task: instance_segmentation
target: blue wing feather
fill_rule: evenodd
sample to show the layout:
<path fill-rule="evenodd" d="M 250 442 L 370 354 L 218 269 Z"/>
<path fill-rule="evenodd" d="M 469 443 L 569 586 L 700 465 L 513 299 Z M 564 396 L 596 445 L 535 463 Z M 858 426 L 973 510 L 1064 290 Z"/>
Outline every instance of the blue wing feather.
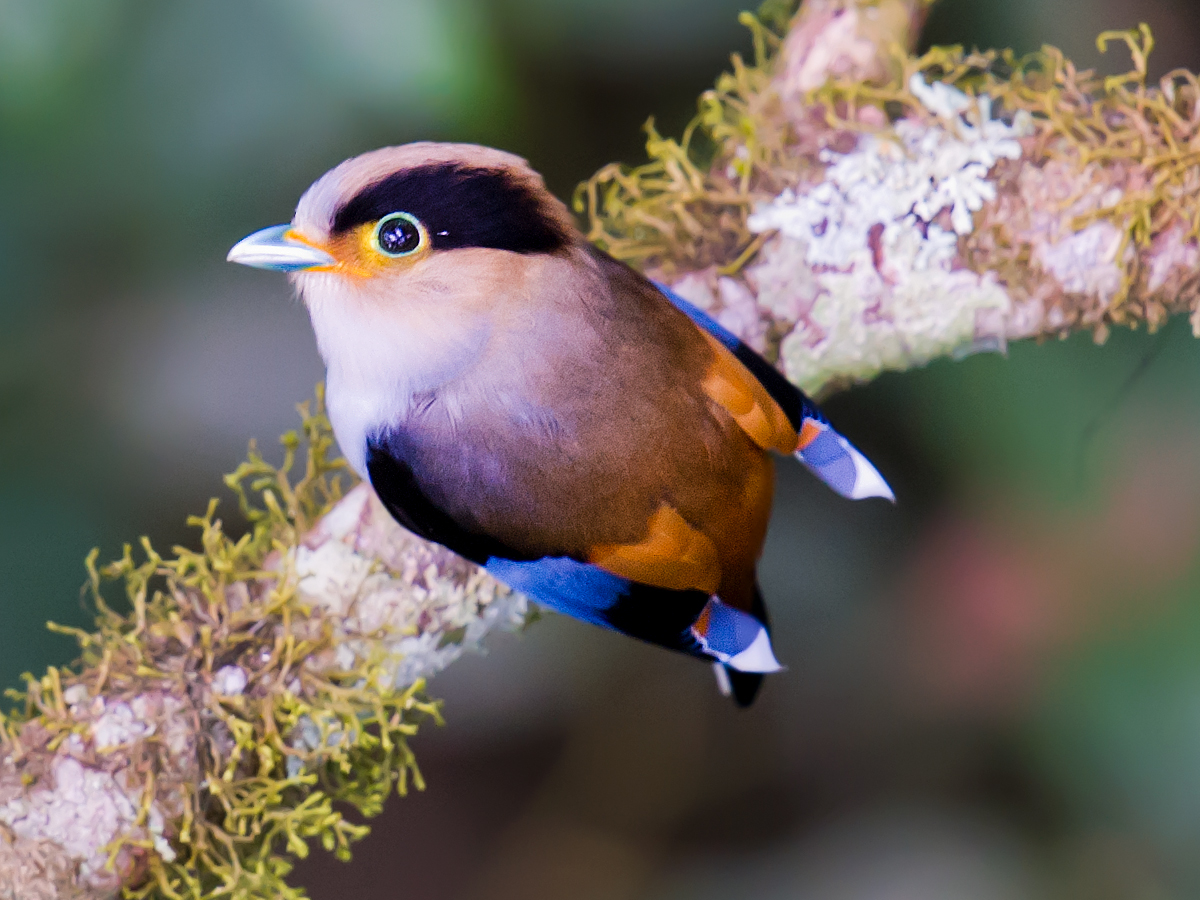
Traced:
<path fill-rule="evenodd" d="M 629 580 L 585 563 L 566 557 L 548 557 L 531 561 L 516 561 L 493 556 L 486 563 L 485 568 L 493 576 L 515 590 L 525 594 L 550 609 L 602 627 L 612 627 L 607 614 L 629 593 L 631 584 Z"/>

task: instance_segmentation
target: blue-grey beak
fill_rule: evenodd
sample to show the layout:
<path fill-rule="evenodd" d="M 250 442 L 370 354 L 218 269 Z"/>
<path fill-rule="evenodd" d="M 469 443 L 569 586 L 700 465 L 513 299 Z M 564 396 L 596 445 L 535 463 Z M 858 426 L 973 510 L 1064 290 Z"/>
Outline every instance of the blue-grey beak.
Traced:
<path fill-rule="evenodd" d="M 228 261 L 259 268 L 290 272 L 335 264 L 334 258 L 324 251 L 295 238 L 290 225 L 284 224 L 266 228 L 249 235 L 232 247 L 227 256 Z"/>

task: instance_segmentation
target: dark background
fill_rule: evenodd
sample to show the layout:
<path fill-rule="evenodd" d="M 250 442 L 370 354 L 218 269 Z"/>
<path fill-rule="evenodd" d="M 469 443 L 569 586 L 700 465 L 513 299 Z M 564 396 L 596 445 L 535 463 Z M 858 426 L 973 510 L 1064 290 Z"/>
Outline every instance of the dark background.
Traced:
<path fill-rule="evenodd" d="M 1154 336 L 1119 331 L 1100 349 L 1086 335 L 891 376 L 831 399 L 827 410 L 893 481 L 900 505 L 842 503 L 793 465 L 780 466 L 777 511 L 761 571 L 787 673 L 771 678 L 754 710 L 739 713 L 717 696 L 706 668 L 557 616 L 518 636 L 497 636 L 489 656 L 463 659 L 433 683 L 450 723 L 415 740 L 430 788 L 390 807 L 349 867 L 316 853 L 297 873 L 315 898 L 819 898 L 829 900 L 1194 897 L 1200 890 L 1200 347 L 1181 320 Z M 427 138 L 480 141 L 525 154 L 561 197 L 604 162 L 642 160 L 640 124 L 653 113 L 664 131 L 677 134 L 733 51 L 750 51 L 737 0 L 211 0 L 200 2 L 10 0 L 0 13 L 0 681 L 71 659 L 74 645 L 43 630 L 46 619 L 82 625 L 83 555 L 149 534 L 160 547 L 194 540 L 182 522 L 203 507 L 254 436 L 271 448 L 322 373 L 305 317 L 282 278 L 224 264 L 227 247 L 253 229 L 287 220 L 302 190 L 333 163 L 374 146 Z M 1188 0 L 946 0 L 931 14 L 926 41 L 1032 49 L 1053 42 L 1082 64 L 1123 71 L 1125 53 L 1097 54 L 1096 33 L 1149 21 L 1159 41 L 1152 69 L 1200 68 L 1200 12 Z"/>

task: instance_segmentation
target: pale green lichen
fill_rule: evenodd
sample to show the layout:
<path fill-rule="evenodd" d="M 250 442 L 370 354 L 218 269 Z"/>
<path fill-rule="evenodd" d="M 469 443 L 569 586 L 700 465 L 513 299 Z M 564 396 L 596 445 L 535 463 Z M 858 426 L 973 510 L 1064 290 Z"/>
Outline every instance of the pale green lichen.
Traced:
<path fill-rule="evenodd" d="M 864 381 L 886 369 L 905 369 L 974 344 L 980 315 L 1009 312 L 1010 297 L 994 277 L 956 267 L 958 237 L 972 232 L 974 214 L 997 196 L 988 175 L 999 160 L 1021 158 L 1020 138 L 1029 132 L 1028 116 L 1009 123 L 994 119 L 986 97 L 973 98 L 945 84 L 928 85 L 915 73 L 909 87 L 935 121 L 902 120 L 896 124 L 890 140 L 865 134 L 848 153 L 822 152 L 819 158 L 828 165 L 821 183 L 807 191 L 786 190 L 770 203 L 760 205 L 747 221 L 751 232 L 777 232 L 745 275 L 757 283 L 787 286 L 789 273 L 799 283 L 793 291 L 813 296 L 812 304 L 780 346 L 781 363 L 788 377 L 808 391 L 818 391 L 834 379 Z"/>
<path fill-rule="evenodd" d="M 1066 162 L 1074 171 L 1113 172 L 1121 185 L 1085 213 L 1070 217 L 1070 229 L 1080 232 L 1097 223 L 1114 229 L 1120 240 L 1109 257 L 1121 276 L 1115 289 L 1097 285 L 1095 293 L 1104 295 L 1103 315 L 1108 321 L 1135 325 L 1144 319 L 1154 327 L 1164 318 L 1152 308 L 1153 302 L 1135 295 L 1145 286 L 1139 253 L 1150 248 L 1156 237 L 1182 225 L 1185 241 L 1200 236 L 1200 203 L 1196 203 L 1200 157 L 1193 148 L 1200 135 L 1200 82 L 1193 73 L 1178 69 L 1163 77 L 1156 88 L 1147 83 L 1148 58 L 1154 43 L 1148 25 L 1134 30 L 1104 32 L 1096 41 L 1102 52 L 1115 42 L 1126 45 L 1134 67 L 1124 74 L 1102 78 L 1076 68 L 1057 48 L 1046 46 L 1041 51 L 1019 58 L 1010 50 L 965 53 L 961 47 L 934 47 L 922 56 L 902 59 L 902 78 L 883 86 L 832 80 L 810 97 L 824 109 L 831 127 L 857 128 L 864 106 L 919 114 L 920 101 L 907 86 L 913 74 L 921 73 L 973 96 L 986 96 L 1007 115 L 1029 114 L 1035 127 L 1028 155 L 1037 166 L 1051 160 Z M 1081 190 L 1091 189 L 1090 180 L 1084 177 Z M 982 269 L 994 260 L 977 260 Z"/>
<path fill-rule="evenodd" d="M 963 270 L 950 272 L 939 269 L 913 270 L 888 290 L 886 301 L 881 302 L 879 292 L 865 289 L 862 272 L 829 272 L 820 274 L 815 298 L 803 321 L 785 337 L 780 346 L 780 365 L 792 381 L 811 394 L 820 394 L 836 383 L 869 380 L 883 371 L 908 368 L 973 346 L 979 314 L 988 311 L 1006 313 L 1011 305 L 1007 292 L 994 278 Z M 754 274 L 762 281 L 766 269 L 803 266 L 804 247 L 790 241 L 767 249 Z"/>
<path fill-rule="evenodd" d="M 863 135 L 884 141 L 894 137 L 895 123 L 928 121 L 934 114 L 912 88 L 914 75 L 974 98 L 988 98 L 1004 119 L 1027 115 L 1032 133 L 1024 142 L 1029 162 L 1064 161 L 1076 172 L 1110 173 L 1120 189 L 1068 219 L 1067 226 L 1086 237 L 1038 249 L 1011 245 L 1012 235 L 960 238 L 959 254 L 980 276 L 993 271 L 1001 285 L 1029 279 L 1029 255 L 1041 253 L 1041 270 L 1053 277 L 1066 272 L 1065 292 L 1080 288 L 1079 311 L 1046 310 L 1045 330 L 1111 323 L 1160 325 L 1169 311 L 1192 307 L 1195 291 L 1172 300 L 1149 296 L 1154 263 L 1143 258 L 1161 235 L 1178 233 L 1185 250 L 1200 233 L 1200 155 L 1193 149 L 1200 137 L 1200 82 L 1193 73 L 1173 71 L 1154 88 L 1147 81 L 1147 59 L 1154 42 L 1148 28 L 1101 34 L 1098 45 L 1124 42 L 1134 61 L 1129 73 L 1102 79 L 1077 69 L 1053 46 L 1020 58 L 1008 50 L 966 53 L 959 47 L 936 47 L 917 57 L 892 46 L 891 77 L 878 84 L 834 77 L 785 110 L 772 82 L 781 38 L 756 17 L 743 18 L 754 30 L 758 50 L 753 66 L 734 58 L 734 69 L 701 98 L 699 114 L 676 142 L 649 129 L 649 163 L 633 169 L 609 165 L 578 189 L 575 206 L 589 215 L 591 237 L 615 255 L 668 280 L 700 271 L 741 272 L 768 245 L 769 235 L 752 233 L 746 223 L 756 207 L 788 190 L 807 191 L 823 179 L 821 148 Z M 1090 259 L 1088 276 L 1081 281 L 1072 262 L 1085 240 L 1116 234 L 1115 248 L 1104 242 L 1105 261 Z M 792 325 L 784 319 L 767 325 L 773 333 L 786 333 Z M 798 301 L 775 298 L 773 307 L 794 308 Z M 989 306 L 996 293 L 989 287 L 977 298 Z"/>

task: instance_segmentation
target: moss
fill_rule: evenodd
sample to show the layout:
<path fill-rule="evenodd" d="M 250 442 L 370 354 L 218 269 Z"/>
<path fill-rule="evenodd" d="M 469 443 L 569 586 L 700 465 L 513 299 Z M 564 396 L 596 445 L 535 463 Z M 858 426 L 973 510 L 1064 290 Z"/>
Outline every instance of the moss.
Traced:
<path fill-rule="evenodd" d="M 146 824 L 154 802 L 175 813 L 177 822 L 168 826 L 169 853 L 153 853 L 153 842 L 126 835 L 109 848 L 111 860 L 134 858 L 142 874 L 124 896 L 201 900 L 261 900 L 304 896 L 284 879 L 314 839 L 343 860 L 368 829 L 348 820 L 342 810 L 350 806 L 363 816 L 377 815 L 389 793 L 424 786 L 408 741 L 423 720 L 441 721 L 437 704 L 424 698 L 422 682 L 398 690 L 381 658 L 341 672 L 331 665 L 335 629 L 318 612 L 300 605 L 288 561 L 304 533 L 339 499 L 350 480 L 345 461 L 329 459 L 333 438 L 318 395 L 315 411 L 302 404 L 303 429 L 283 436 L 284 462 L 275 468 L 252 447 L 247 461 L 226 479 L 252 527 L 236 540 L 224 531 L 213 500 L 205 514 L 189 521 L 200 530 L 200 550 L 177 547 L 164 556 L 144 538 L 137 553 L 128 545 L 121 559 L 97 568 L 95 552 L 86 560 L 98 619 L 95 632 L 73 631 L 83 651 L 78 666 L 28 679 L 21 711 L 0 722 L 0 738 L 20 757 L 30 734 L 50 753 L 72 734 L 86 736 L 87 724 L 73 717 L 64 694 L 77 684 L 109 703 L 149 696 L 176 698 L 198 744 L 182 754 L 155 737 L 126 745 L 128 768 L 143 784 L 140 825 Z M 245 690 L 223 697 L 211 688 L 215 672 L 234 663 L 248 674 Z M 122 587 L 130 612 L 120 613 L 103 596 L 110 585 Z M 301 457 L 303 470 L 292 480 Z"/>
<path fill-rule="evenodd" d="M 646 122 L 648 163 L 632 168 L 617 163 L 606 166 L 577 188 L 573 202 L 577 212 L 586 213 L 589 223 L 588 238 L 619 258 L 646 268 L 689 271 L 717 263 L 732 271 L 752 255 L 762 241 L 747 230 L 745 221 L 755 202 L 774 195 L 792 180 L 780 174 L 792 166 L 787 156 L 790 126 L 766 107 L 778 103 L 770 91 L 772 63 L 781 42 L 781 34 L 797 4 L 783 0 L 770 0 L 757 15 L 742 12 L 739 20 L 752 31 L 755 61 L 748 65 L 738 53 L 732 56 L 732 71 L 721 75 L 714 88 L 700 96 L 698 113 L 678 140 L 660 135 L 652 119 Z"/>
<path fill-rule="evenodd" d="M 967 53 L 960 47 L 935 47 L 918 57 L 893 48 L 892 80 L 877 84 L 835 78 L 807 96 L 814 127 L 824 126 L 831 135 L 868 131 L 887 133 L 887 123 L 902 117 L 929 115 L 907 86 L 915 72 L 973 95 L 987 94 L 1003 115 L 1025 110 L 1035 122 L 1035 136 L 1027 141 L 1035 159 L 1065 158 L 1079 169 L 1091 166 L 1135 168 L 1138 187 L 1124 189 L 1118 199 L 1075 218 L 1071 225 L 1077 230 L 1099 221 L 1111 222 L 1123 235 L 1117 258 L 1123 266 L 1122 282 L 1104 314 L 1108 322 L 1136 324 L 1147 312 L 1129 301 L 1144 276 L 1138 253 L 1169 229 L 1182 223 L 1188 239 L 1200 236 L 1200 205 L 1194 201 L 1200 182 L 1200 153 L 1194 149 L 1200 130 L 1200 80 L 1185 70 L 1171 73 L 1156 87 L 1147 84 L 1147 61 L 1154 44 L 1149 27 L 1105 33 L 1097 39 L 1101 50 L 1123 43 L 1132 55 L 1132 68 L 1125 74 L 1103 78 L 1078 69 L 1054 46 L 1020 58 L 1010 50 Z M 811 135 L 784 115 L 771 81 L 787 14 L 796 5 L 771 1 L 756 15 L 741 16 L 755 37 L 755 61 L 750 65 L 733 56 L 733 68 L 699 99 L 699 112 L 678 140 L 664 137 L 648 122 L 647 163 L 637 167 L 606 166 L 576 190 L 575 208 L 589 217 L 589 237 L 623 260 L 669 277 L 715 265 L 728 274 L 752 260 L 766 237 L 751 235 L 745 221 L 755 205 L 823 170 Z M 698 147 L 709 147 L 710 165 L 703 162 Z"/>

